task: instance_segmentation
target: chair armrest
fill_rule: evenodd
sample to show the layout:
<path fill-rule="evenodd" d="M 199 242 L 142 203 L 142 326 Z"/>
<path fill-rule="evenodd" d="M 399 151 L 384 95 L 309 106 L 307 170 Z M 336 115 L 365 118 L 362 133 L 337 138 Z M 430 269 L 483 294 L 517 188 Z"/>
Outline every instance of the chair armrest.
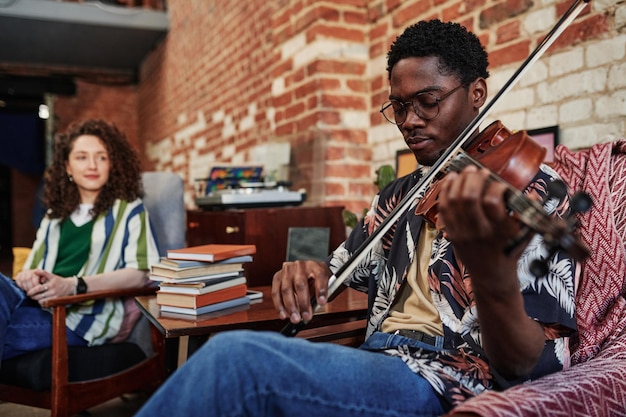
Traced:
<path fill-rule="evenodd" d="M 527 384 L 517 385 L 502 392 L 490 391 L 468 400 L 450 412 L 451 417 L 468 415 L 463 413 L 474 413 L 480 416 L 542 417 L 548 415 L 566 415 L 572 417 L 587 417 L 591 415 L 613 416 L 626 415 L 626 406 L 624 400 L 626 393 L 626 330 L 615 339 L 606 344 L 595 358 L 575 365 L 565 370 L 548 375 Z"/>
<path fill-rule="evenodd" d="M 43 301 L 42 307 L 50 308 L 62 305 L 68 305 L 75 304 L 91 300 L 107 298 L 114 298 L 133 297 L 145 295 L 153 295 L 156 291 L 156 287 L 150 286 L 144 286 L 146 287 L 109 290 L 91 292 L 84 294 L 73 295 L 54 298 Z"/>

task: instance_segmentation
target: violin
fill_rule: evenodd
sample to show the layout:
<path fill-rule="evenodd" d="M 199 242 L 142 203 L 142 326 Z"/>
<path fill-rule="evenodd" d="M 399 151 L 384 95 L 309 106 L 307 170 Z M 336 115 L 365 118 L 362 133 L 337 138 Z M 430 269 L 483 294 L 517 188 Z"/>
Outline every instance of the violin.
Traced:
<path fill-rule="evenodd" d="M 554 218 L 545 212 L 541 203 L 527 198 L 522 191 L 532 180 L 545 156 L 545 150 L 529 138 L 524 131 L 512 133 L 499 122 L 495 122 L 477 136 L 474 134 L 485 120 L 493 105 L 514 86 L 528 69 L 550 46 L 583 9 L 590 0 L 576 0 L 563 16 L 495 96 L 465 128 L 458 137 L 443 153 L 429 171 L 425 173 L 416 185 L 411 188 L 399 203 L 365 241 L 335 273 L 328 282 L 328 299 L 332 300 L 333 296 L 343 285 L 357 266 L 409 208 L 414 207 L 430 222 L 436 214 L 437 186 L 439 180 L 452 169 L 460 170 L 469 163 L 489 169 L 494 180 L 505 182 L 509 185 L 505 194 L 507 206 L 524 226 L 521 234 L 510 243 L 507 250 L 511 250 L 517 244 L 524 241 L 532 232 L 543 235 L 549 255 L 532 263 L 531 272 L 537 276 L 544 276 L 548 271 L 547 263 L 557 251 L 564 250 L 577 260 L 581 260 L 588 256 L 588 250 L 579 241 L 572 230 L 576 223 L 574 214 L 565 219 Z M 583 212 L 591 206 L 591 199 L 582 192 L 572 196 L 572 212 Z M 548 198 L 563 197 L 567 190 L 565 184 L 556 181 L 549 185 Z M 294 336 L 309 323 L 302 321 L 296 324 L 289 322 L 280 332 L 285 335 Z M 315 313 L 320 307 L 314 295 L 310 300 Z"/>
<path fill-rule="evenodd" d="M 499 121 L 495 121 L 474 138 L 465 149 L 462 157 L 452 160 L 450 165 L 444 168 L 443 174 L 452 169 L 457 171 L 464 166 L 458 159 L 464 158 L 465 162 L 471 163 L 488 169 L 492 174 L 510 187 L 519 190 L 524 190 L 531 182 L 545 157 L 546 149 L 535 142 L 523 131 L 519 131 L 513 134 Z M 437 202 L 441 181 L 439 181 L 444 175 L 439 175 L 418 203 L 416 214 L 421 215 L 434 226 L 436 222 Z"/>
<path fill-rule="evenodd" d="M 438 194 L 444 174 L 451 171 L 459 171 L 470 164 L 489 170 L 491 179 L 505 184 L 507 188 L 505 195 L 506 204 L 512 215 L 525 226 L 520 235 L 510 242 L 507 248 L 509 252 L 533 232 L 541 234 L 548 249 L 548 254 L 546 258 L 534 260 L 529 268 L 536 277 L 546 276 L 548 269 L 548 262 L 557 250 L 564 250 L 579 262 L 589 256 L 588 249 L 575 238 L 573 231 L 576 222 L 574 215 L 589 210 L 592 203 L 588 195 L 584 193 L 577 193 L 572 197 L 571 212 L 566 219 L 555 218 L 546 214 L 541 203 L 528 199 L 522 192 L 529 185 L 538 171 L 545 157 L 546 149 L 531 139 L 525 131 L 510 132 L 500 121 L 495 121 L 474 138 L 469 145 L 447 164 L 427 190 L 416 206 L 415 214 L 423 217 L 432 225 L 436 224 Z M 546 198 L 563 198 L 567 192 L 565 184 L 561 180 L 548 185 Z"/>

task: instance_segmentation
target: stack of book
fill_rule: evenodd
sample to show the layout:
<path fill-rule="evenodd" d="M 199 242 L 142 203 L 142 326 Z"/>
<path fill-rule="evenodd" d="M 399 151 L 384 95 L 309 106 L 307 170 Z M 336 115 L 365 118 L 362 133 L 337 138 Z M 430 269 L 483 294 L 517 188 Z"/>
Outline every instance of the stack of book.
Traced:
<path fill-rule="evenodd" d="M 156 299 L 162 312 L 198 315 L 248 304 L 251 298 L 247 296 L 247 283 L 242 264 L 252 261 L 252 256 L 256 251 L 255 245 L 210 244 L 167 251 L 167 257 L 161 259 L 159 263 L 151 267 L 150 279 L 159 283 Z"/>

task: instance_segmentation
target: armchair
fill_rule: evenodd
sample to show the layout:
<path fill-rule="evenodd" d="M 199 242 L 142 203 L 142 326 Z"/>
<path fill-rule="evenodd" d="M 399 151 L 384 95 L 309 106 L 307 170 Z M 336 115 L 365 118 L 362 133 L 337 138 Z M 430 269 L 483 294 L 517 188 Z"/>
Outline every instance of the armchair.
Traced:
<path fill-rule="evenodd" d="M 51 409 L 51 417 L 64 417 L 72 415 L 129 392 L 144 390 L 152 391 L 166 379 L 164 345 L 162 339 L 155 333 L 149 334 L 148 323 L 141 315 L 134 302 L 134 296 L 151 294 L 155 292 L 154 286 L 134 289 L 94 292 L 48 300 L 44 306 L 53 309 L 53 331 L 51 348 L 33 352 L 2 362 L 0 369 L 0 400 Z M 111 297 L 125 298 L 126 315 L 132 316 L 136 323 L 129 337 L 121 342 L 90 347 L 66 345 L 65 306 L 90 300 Z M 145 194 L 144 204 L 148 210 L 159 248 L 164 253 L 167 249 L 184 246 L 185 240 L 183 189 L 182 179 L 173 173 L 147 172 L 143 174 Z"/>
<path fill-rule="evenodd" d="M 589 212 L 579 216 L 581 240 L 591 249 L 591 255 L 585 262 L 576 297 L 578 336 L 572 345 L 571 367 L 561 372 L 549 375 L 527 384 L 518 385 L 503 392 L 490 392 L 477 396 L 454 409 L 451 415 L 458 413 L 473 413 L 480 416 L 515 416 L 534 417 L 551 416 L 594 417 L 626 416 L 626 301 L 624 297 L 626 284 L 626 139 L 615 142 L 595 145 L 586 150 L 573 152 L 562 146 L 557 147 L 554 167 L 573 191 L 583 189 L 593 198 L 594 206 Z"/>

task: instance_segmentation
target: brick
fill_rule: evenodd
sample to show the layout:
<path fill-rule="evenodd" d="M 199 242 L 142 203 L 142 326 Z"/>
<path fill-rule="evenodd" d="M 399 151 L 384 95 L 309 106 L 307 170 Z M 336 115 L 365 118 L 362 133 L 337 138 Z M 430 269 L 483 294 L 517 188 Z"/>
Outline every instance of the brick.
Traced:
<path fill-rule="evenodd" d="M 531 8 L 533 4 L 533 0 L 506 0 L 481 11 L 479 21 L 479 27 L 482 29 L 486 29 L 507 19 L 517 16 Z"/>
<path fill-rule="evenodd" d="M 383 54 L 387 52 L 389 48 L 390 44 L 389 43 L 385 41 L 386 42 L 374 42 L 370 44 L 369 53 L 370 56 L 378 56 Z"/>
<path fill-rule="evenodd" d="M 556 9 L 557 15 L 560 19 L 560 17 L 565 15 L 566 11 L 571 7 L 573 2 L 572 2 L 568 0 L 563 0 L 556 3 Z M 589 14 L 591 10 L 591 6 L 587 6 L 582 9 L 577 18 L 578 19 L 582 18 L 581 17 Z"/>
<path fill-rule="evenodd" d="M 366 8 L 369 4 L 368 0 L 333 0 L 332 4 L 339 5 L 343 5 L 354 6 L 360 8 Z"/>
<path fill-rule="evenodd" d="M 354 144 L 358 144 L 365 145 L 367 142 L 367 134 L 365 131 L 356 129 L 333 129 L 330 133 L 334 141 L 347 142 Z"/>
<path fill-rule="evenodd" d="M 516 20 L 508 23 L 506 23 L 496 29 L 496 44 L 500 44 L 508 42 L 518 38 L 520 35 L 520 22 Z"/>
<path fill-rule="evenodd" d="M 505 46 L 496 50 L 492 50 L 489 54 L 489 61 L 491 69 L 504 65 L 522 61 L 527 57 L 530 52 L 530 41 L 524 40 L 514 44 Z"/>
<path fill-rule="evenodd" d="M 339 125 L 341 121 L 341 114 L 337 111 L 318 111 L 317 114 L 317 121 L 326 125 Z"/>
<path fill-rule="evenodd" d="M 293 104 L 292 104 L 286 108 L 285 113 L 285 118 L 287 119 L 291 119 L 297 117 L 303 113 L 305 109 L 305 107 L 304 103 L 300 101 Z"/>
<path fill-rule="evenodd" d="M 346 23 L 351 24 L 355 24 L 364 26 L 367 25 L 368 21 L 366 9 L 355 11 L 350 10 L 343 12 L 343 19 Z"/>
<path fill-rule="evenodd" d="M 394 13 L 393 18 L 393 27 L 401 27 L 418 20 L 418 17 L 424 17 L 420 15 L 422 15 L 429 11 L 430 7 L 430 2 L 427 0 L 419 0 L 408 4 L 409 6 L 400 8 Z"/>
<path fill-rule="evenodd" d="M 402 0 L 385 0 L 385 4 L 386 12 L 390 14 L 391 14 L 392 11 L 400 7 L 402 3 Z"/>
<path fill-rule="evenodd" d="M 293 96 L 292 92 L 287 92 L 285 93 L 280 95 L 273 98 L 273 105 L 276 106 L 283 106 L 289 104 L 293 100 Z"/>
<path fill-rule="evenodd" d="M 346 188 L 345 184 L 334 182 L 327 181 L 326 183 L 325 181 L 325 194 L 331 196 L 342 196 L 346 194 Z"/>
<path fill-rule="evenodd" d="M 382 4 L 377 4 L 367 8 L 367 17 L 369 22 L 375 22 L 379 20 L 384 14 L 383 8 Z"/>
<path fill-rule="evenodd" d="M 311 80 L 299 86 L 294 90 L 293 95 L 295 99 L 301 99 L 307 97 L 307 96 L 316 94 L 320 89 L 320 85 L 319 81 L 315 79 L 311 79 Z"/>
<path fill-rule="evenodd" d="M 344 150 L 345 157 L 352 160 L 363 161 L 372 161 L 372 149 L 358 146 L 356 147 L 349 147 Z"/>
<path fill-rule="evenodd" d="M 472 12 L 481 8 L 486 4 L 486 0 L 463 0 L 464 8 L 464 13 L 468 13 Z"/>
<path fill-rule="evenodd" d="M 346 156 L 346 151 L 345 147 L 340 146 L 336 146 L 328 145 L 325 150 L 324 159 L 327 161 L 339 160 L 343 160 Z"/>
<path fill-rule="evenodd" d="M 272 73 L 273 77 L 280 77 L 289 72 L 293 69 L 293 62 L 291 58 L 289 58 L 279 63 L 273 68 Z"/>
<path fill-rule="evenodd" d="M 443 21 L 456 21 L 464 12 L 462 3 L 455 3 L 450 6 L 442 8 L 441 16 Z"/>
<path fill-rule="evenodd" d="M 317 6 L 310 9 L 301 16 L 297 17 L 294 26 L 296 31 L 299 32 L 306 28 L 310 26 L 314 23 L 320 21 L 326 21 L 335 22 L 339 21 L 339 13 L 337 9 L 329 7 L 323 6 Z"/>
<path fill-rule="evenodd" d="M 324 91 L 330 91 L 337 90 L 341 89 L 341 84 L 339 80 L 332 78 L 320 78 L 318 82 L 319 90 Z"/>
<path fill-rule="evenodd" d="M 581 21 L 577 20 L 570 25 L 554 42 L 548 50 L 552 51 L 573 46 L 586 41 L 594 39 L 598 39 L 609 30 L 608 23 L 608 16 L 602 15 L 594 15 L 596 16 L 591 16 Z"/>
<path fill-rule="evenodd" d="M 297 131 L 305 131 L 317 127 L 318 117 L 319 116 L 316 113 L 305 115 L 303 117 L 301 114 L 296 123 Z"/>
<path fill-rule="evenodd" d="M 350 79 L 346 80 L 346 86 L 347 86 L 349 90 L 359 93 L 365 93 L 369 91 L 368 84 L 365 80 L 359 79 Z M 326 89 L 324 90 L 328 90 L 330 89 Z"/>
<path fill-rule="evenodd" d="M 333 165 L 327 164 L 325 168 L 325 177 L 344 178 L 350 178 L 355 179 L 362 178 L 366 178 L 370 177 L 371 172 L 371 168 L 369 164 L 361 164 L 343 163 L 338 165 Z"/>
<path fill-rule="evenodd" d="M 388 23 L 385 21 L 381 22 L 379 22 L 374 24 L 371 28 L 369 32 L 369 38 L 370 42 L 377 40 L 379 38 L 386 38 L 389 28 Z"/>
<path fill-rule="evenodd" d="M 347 28 L 341 25 L 336 25 L 317 23 L 306 31 L 306 36 L 307 42 L 311 43 L 315 40 L 321 38 L 326 38 L 342 40 L 358 43 L 365 43 L 365 33 L 360 29 L 355 29 Z"/>
<path fill-rule="evenodd" d="M 367 202 L 378 192 L 377 187 L 372 182 L 368 184 L 358 184 L 351 182 L 349 185 L 349 194 L 353 196 L 362 196 L 368 198 Z M 363 208 L 368 208 L 365 204 Z"/>
<path fill-rule="evenodd" d="M 364 63 L 345 60 L 343 61 L 323 59 L 319 59 L 309 65 L 307 70 L 309 75 L 321 73 L 340 74 L 346 74 L 363 75 L 365 74 L 366 66 Z"/>
<path fill-rule="evenodd" d="M 363 110 L 368 109 L 364 99 L 350 95 L 343 95 L 331 94 L 323 92 L 321 95 L 321 104 L 323 107 L 327 107 L 339 109 L 348 109 Z"/>
<path fill-rule="evenodd" d="M 316 96 L 312 96 L 307 98 L 306 101 L 306 109 L 308 110 L 312 110 L 317 108 L 319 103 L 319 98 L 318 100 L 317 94 Z"/>
<path fill-rule="evenodd" d="M 576 122 L 590 118 L 593 114 L 593 103 L 591 99 L 587 98 L 584 98 L 579 100 L 575 100 L 565 103 L 559 107 L 558 111 L 559 113 L 558 118 L 561 123 Z"/>

